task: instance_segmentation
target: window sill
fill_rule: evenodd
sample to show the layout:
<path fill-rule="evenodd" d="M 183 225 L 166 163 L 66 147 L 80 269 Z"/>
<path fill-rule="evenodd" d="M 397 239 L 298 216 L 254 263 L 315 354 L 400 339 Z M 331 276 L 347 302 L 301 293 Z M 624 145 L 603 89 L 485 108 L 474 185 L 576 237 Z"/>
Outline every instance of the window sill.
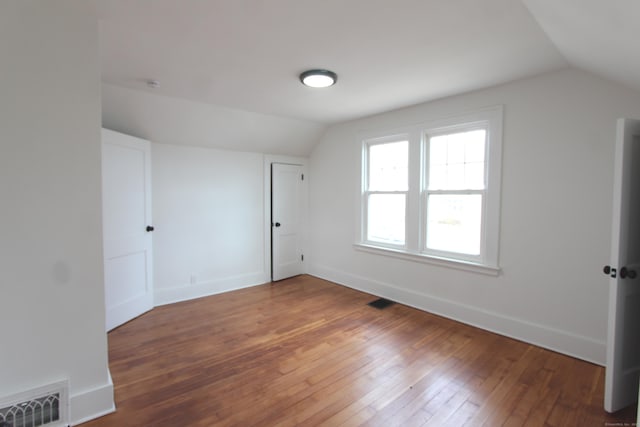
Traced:
<path fill-rule="evenodd" d="M 448 268 L 477 273 L 493 276 L 498 276 L 501 271 L 499 267 L 480 264 L 464 261 L 438 257 L 422 254 L 412 253 L 400 250 L 381 247 L 360 243 L 355 243 L 354 248 L 359 251 L 401 259 L 421 263 L 435 265 Z"/>

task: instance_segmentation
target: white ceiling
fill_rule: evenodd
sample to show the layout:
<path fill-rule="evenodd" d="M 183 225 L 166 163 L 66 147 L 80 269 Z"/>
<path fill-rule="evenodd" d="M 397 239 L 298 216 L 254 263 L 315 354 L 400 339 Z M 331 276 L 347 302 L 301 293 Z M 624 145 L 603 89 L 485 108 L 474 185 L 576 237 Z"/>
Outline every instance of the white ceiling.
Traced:
<path fill-rule="evenodd" d="M 281 133 L 284 119 L 311 126 L 307 137 L 295 136 L 301 142 L 297 152 L 307 154 L 321 132 L 317 127 L 474 90 L 573 65 L 640 89 L 640 38 L 634 33 L 640 17 L 640 0 L 223 0 L 98 0 L 101 35 L 103 81 L 114 95 L 119 87 L 140 95 L 150 105 L 160 96 L 187 101 L 204 116 L 222 108 L 248 114 L 258 113 L 262 122 L 272 120 Z M 143 137 L 159 141 L 167 132 L 152 118 L 129 117 L 130 102 L 118 102 L 116 95 L 105 97 L 114 105 L 105 105 L 106 121 Z M 325 90 L 304 87 L 298 80 L 299 73 L 310 68 L 327 68 L 339 73 L 338 84 Z M 233 144 L 240 144 L 244 149 L 265 152 L 282 152 L 282 147 L 253 145 L 248 142 L 256 134 L 246 135 L 237 126 Z M 181 137 L 177 130 L 170 142 L 201 144 L 194 135 Z M 216 136 L 213 125 L 199 138 L 222 139 L 234 130 Z M 146 86 L 147 79 L 159 79 L 161 87 L 153 90 Z M 158 116 L 170 116 L 171 107 L 158 105 Z"/>
<path fill-rule="evenodd" d="M 636 0 L 523 0 L 542 28 L 572 66 L 588 70 L 611 80 L 619 82 L 640 91 L 640 1 Z"/>
<path fill-rule="evenodd" d="M 101 0 L 99 4 L 103 66 L 103 80 L 107 83 L 146 91 L 145 80 L 153 78 L 162 82 L 156 93 L 256 112 L 327 123 L 350 119 L 488 86 L 568 65 L 520 1 L 508 0 L 141 0 Z M 298 80 L 299 73 L 310 68 L 328 68 L 339 74 L 338 84 L 324 91 L 304 87 Z"/>

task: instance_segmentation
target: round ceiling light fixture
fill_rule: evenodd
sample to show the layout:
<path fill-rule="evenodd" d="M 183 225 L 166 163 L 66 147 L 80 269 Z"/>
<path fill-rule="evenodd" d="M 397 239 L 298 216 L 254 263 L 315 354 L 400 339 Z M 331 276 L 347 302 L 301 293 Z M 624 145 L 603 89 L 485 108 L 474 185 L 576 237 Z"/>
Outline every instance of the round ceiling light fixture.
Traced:
<path fill-rule="evenodd" d="M 336 83 L 337 79 L 337 74 L 331 71 L 323 69 L 311 69 L 313 70 L 308 70 L 300 74 L 300 80 L 304 85 L 315 88 L 323 88 L 331 86 Z"/>

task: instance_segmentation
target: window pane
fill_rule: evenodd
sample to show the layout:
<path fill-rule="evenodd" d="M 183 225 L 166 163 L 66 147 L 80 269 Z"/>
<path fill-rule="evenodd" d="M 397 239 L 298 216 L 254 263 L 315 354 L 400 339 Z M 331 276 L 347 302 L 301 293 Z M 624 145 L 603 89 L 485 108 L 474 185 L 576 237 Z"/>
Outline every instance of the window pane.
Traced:
<path fill-rule="evenodd" d="M 447 137 L 445 134 L 444 136 L 432 137 L 429 142 L 430 144 L 430 149 L 429 153 L 431 165 L 447 165 Z"/>
<path fill-rule="evenodd" d="M 429 138 L 429 182 L 428 189 L 433 190 L 485 189 L 485 143 L 486 133 L 484 129 L 465 132 L 461 132 L 437 136 Z"/>
<path fill-rule="evenodd" d="M 485 162 L 485 146 L 486 130 L 480 129 L 481 130 L 476 130 L 465 133 L 465 162 L 469 163 L 476 162 Z"/>
<path fill-rule="evenodd" d="M 447 183 L 445 189 L 460 189 L 464 188 L 465 182 L 465 167 L 464 163 L 455 163 L 447 165 L 446 181 Z"/>
<path fill-rule="evenodd" d="M 448 148 L 447 153 L 448 156 L 447 163 L 452 164 L 463 164 L 465 157 L 465 142 L 464 137 L 465 133 L 457 133 L 455 134 L 450 134 L 443 137 L 447 139 L 447 144 Z"/>
<path fill-rule="evenodd" d="M 480 250 L 482 223 L 482 195 L 477 194 L 467 195 L 433 195 L 428 196 L 427 221 L 427 248 L 435 250 L 472 255 L 480 255 Z"/>
<path fill-rule="evenodd" d="M 484 163 L 467 163 L 465 166 L 464 180 L 465 178 L 464 185 L 465 189 L 469 189 L 478 190 L 484 189 L 485 175 L 484 177 L 485 167 Z"/>
<path fill-rule="evenodd" d="M 437 189 L 446 188 L 447 180 L 447 164 L 432 164 L 429 170 L 429 189 Z"/>
<path fill-rule="evenodd" d="M 368 185 L 368 190 L 373 191 L 406 191 L 408 188 L 408 141 L 399 141 L 399 142 L 371 145 L 368 149 L 369 160 L 368 169 L 369 174 Z"/>
<path fill-rule="evenodd" d="M 367 240 L 398 245 L 404 245 L 405 241 L 405 223 L 406 195 L 402 194 L 371 194 L 368 200 L 368 219 Z"/>

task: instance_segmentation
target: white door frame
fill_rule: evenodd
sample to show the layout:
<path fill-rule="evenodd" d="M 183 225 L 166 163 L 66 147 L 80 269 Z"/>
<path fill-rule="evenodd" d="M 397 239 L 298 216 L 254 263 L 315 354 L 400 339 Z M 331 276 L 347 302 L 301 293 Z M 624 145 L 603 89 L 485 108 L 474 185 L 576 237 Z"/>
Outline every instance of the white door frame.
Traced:
<path fill-rule="evenodd" d="M 308 225 L 308 216 L 309 212 L 308 205 L 308 177 L 307 173 L 308 167 L 308 159 L 302 157 L 265 155 L 264 159 L 264 245 L 264 270 L 267 281 L 271 281 L 271 255 L 272 257 L 271 225 L 271 163 L 279 163 L 301 165 L 305 178 L 302 184 L 302 194 L 304 210 L 301 213 L 301 245 L 305 253 L 308 246 L 308 233 L 307 229 Z M 305 257 L 304 272 L 308 272 L 307 261 Z"/>

